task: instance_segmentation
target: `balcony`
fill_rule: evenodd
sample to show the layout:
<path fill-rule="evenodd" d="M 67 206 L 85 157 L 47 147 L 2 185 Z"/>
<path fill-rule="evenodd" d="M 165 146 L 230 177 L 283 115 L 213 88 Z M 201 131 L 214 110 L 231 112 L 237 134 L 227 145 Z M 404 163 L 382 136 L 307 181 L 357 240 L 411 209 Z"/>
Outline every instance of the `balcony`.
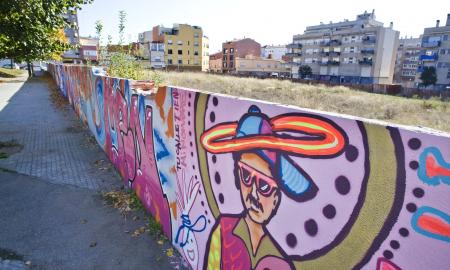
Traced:
<path fill-rule="evenodd" d="M 372 66 L 373 62 L 371 59 L 361 59 L 363 60 L 359 60 L 359 64 L 362 65 L 367 65 Z"/>
<path fill-rule="evenodd" d="M 302 55 L 302 53 L 300 52 L 289 52 L 285 54 L 287 57 L 301 57 Z"/>
<path fill-rule="evenodd" d="M 330 61 L 327 61 L 323 62 L 318 62 L 320 66 L 327 66 L 329 62 Z"/>
<path fill-rule="evenodd" d="M 302 44 L 294 43 L 290 44 L 288 44 L 287 47 L 289 49 L 300 49 L 302 48 Z"/>
<path fill-rule="evenodd" d="M 433 41 L 429 42 L 423 42 L 422 45 L 423 48 L 430 48 L 439 47 L 441 45 L 441 41 Z"/>
<path fill-rule="evenodd" d="M 342 45 L 342 42 L 340 40 L 334 39 L 330 41 L 330 46 L 338 46 Z"/>
<path fill-rule="evenodd" d="M 340 56 L 341 54 L 341 52 L 333 51 L 329 52 L 329 55 L 332 56 Z"/>
<path fill-rule="evenodd" d="M 367 36 L 363 38 L 362 41 L 364 43 L 368 44 L 372 44 L 376 43 L 376 37 L 372 36 Z"/>
<path fill-rule="evenodd" d="M 419 60 L 422 61 L 434 61 L 438 60 L 438 55 L 439 54 L 435 53 L 431 55 L 420 55 Z"/>
<path fill-rule="evenodd" d="M 331 42 L 329 41 L 320 41 L 319 44 L 321 46 L 330 46 Z"/>
<path fill-rule="evenodd" d="M 335 66 L 340 65 L 340 61 L 328 61 L 328 65 L 334 65 Z"/>
<path fill-rule="evenodd" d="M 330 52 L 328 51 L 320 51 L 320 54 L 324 56 L 329 56 L 330 54 Z"/>
<path fill-rule="evenodd" d="M 375 50 L 373 49 L 361 49 L 361 53 L 364 54 L 374 54 L 375 52 Z"/>

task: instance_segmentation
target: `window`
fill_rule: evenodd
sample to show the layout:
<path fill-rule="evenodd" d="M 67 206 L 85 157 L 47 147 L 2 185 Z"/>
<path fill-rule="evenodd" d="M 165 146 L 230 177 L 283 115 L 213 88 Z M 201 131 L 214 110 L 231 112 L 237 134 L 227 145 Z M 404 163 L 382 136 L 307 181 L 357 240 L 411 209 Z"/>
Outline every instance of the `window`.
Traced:
<path fill-rule="evenodd" d="M 188 41 L 188 45 L 190 45 L 190 41 Z"/>
<path fill-rule="evenodd" d="M 182 59 L 179 59 L 178 62 L 178 64 L 183 64 Z"/>
<path fill-rule="evenodd" d="M 172 59 L 168 59 L 168 63 L 170 66 L 173 62 Z"/>
<path fill-rule="evenodd" d="M 172 50 L 173 49 L 168 49 L 168 54 L 172 55 L 171 54 L 173 53 Z"/>
<path fill-rule="evenodd" d="M 182 55 L 182 50 L 178 50 L 178 55 Z"/>
<path fill-rule="evenodd" d="M 170 45 L 174 44 L 172 43 L 174 42 L 170 39 L 166 42 Z"/>
<path fill-rule="evenodd" d="M 230 48 L 230 53 L 234 53 L 234 48 Z"/>
<path fill-rule="evenodd" d="M 199 44 L 196 40 L 194 43 L 194 46 L 198 47 L 199 45 Z"/>
<path fill-rule="evenodd" d="M 183 42 L 181 41 L 177 41 L 178 46 L 179 45 L 183 45 Z"/>
<path fill-rule="evenodd" d="M 198 56 L 198 54 L 199 56 L 198 51 L 194 51 L 194 55 Z"/>
<path fill-rule="evenodd" d="M 449 67 L 447 74 L 447 79 L 450 79 L 450 69 Z"/>
<path fill-rule="evenodd" d="M 194 38 L 199 38 L 199 33 L 194 33 Z"/>
<path fill-rule="evenodd" d="M 227 54 L 228 50 L 227 49 L 223 49 L 223 53 L 226 54 Z"/>

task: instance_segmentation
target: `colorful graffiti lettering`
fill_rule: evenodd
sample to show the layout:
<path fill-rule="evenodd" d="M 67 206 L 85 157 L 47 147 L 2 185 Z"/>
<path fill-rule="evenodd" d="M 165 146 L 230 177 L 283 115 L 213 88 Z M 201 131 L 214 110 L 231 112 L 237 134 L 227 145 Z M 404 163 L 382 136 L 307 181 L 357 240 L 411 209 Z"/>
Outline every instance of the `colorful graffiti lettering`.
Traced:
<path fill-rule="evenodd" d="M 120 174 L 125 184 L 134 190 L 146 208 L 162 225 L 164 232 L 193 269 L 375 269 L 382 270 L 417 269 L 446 269 L 450 263 L 448 253 L 450 234 L 450 204 L 447 190 L 450 179 L 450 166 L 443 158 L 450 155 L 450 138 L 443 136 L 296 108 L 166 86 L 151 90 L 153 83 L 107 77 L 101 69 L 82 66 L 50 64 L 48 69 L 82 121 L 87 125 Z"/>

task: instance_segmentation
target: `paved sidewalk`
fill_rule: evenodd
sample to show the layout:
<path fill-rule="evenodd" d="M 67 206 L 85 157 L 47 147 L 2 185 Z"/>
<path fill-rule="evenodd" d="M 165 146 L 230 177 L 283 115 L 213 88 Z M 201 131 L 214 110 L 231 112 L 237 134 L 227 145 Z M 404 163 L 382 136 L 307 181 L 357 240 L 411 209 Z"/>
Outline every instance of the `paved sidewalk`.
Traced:
<path fill-rule="evenodd" d="M 19 82 L 9 83 L 0 83 L 0 141 L 14 140 L 24 146 L 23 150 L 7 159 L 0 159 L 0 166 L 21 173 L 42 178 L 54 183 L 67 184 L 96 190 L 105 189 L 122 184 L 121 183 L 116 172 L 107 161 L 106 155 L 97 145 L 87 128 L 83 127 L 72 109 L 68 106 L 64 110 L 58 109 L 50 102 L 50 93 L 47 88 L 47 84 L 41 78 L 33 78 L 24 83 Z M 98 171 L 99 165 L 104 170 Z"/>
<path fill-rule="evenodd" d="M 48 269 L 83 270 L 103 269 L 107 270 L 122 269 L 156 269 L 160 270 L 178 268 L 181 264 L 179 257 L 168 258 L 165 254 L 166 249 L 170 247 L 168 243 L 161 245 L 148 234 L 132 237 L 131 232 L 145 225 L 143 214 L 135 212 L 130 215 L 141 217 L 137 219 L 124 219 L 118 211 L 104 204 L 99 191 L 118 190 L 122 185 L 121 179 L 87 129 L 81 126 L 76 115 L 70 107 L 58 110 L 50 100 L 50 92 L 46 82 L 40 78 L 34 78 L 27 81 L 14 80 L 9 82 L 0 82 L 0 144 L 12 140 L 20 145 L 4 156 L 5 147 L 0 148 L 0 270 Z"/>

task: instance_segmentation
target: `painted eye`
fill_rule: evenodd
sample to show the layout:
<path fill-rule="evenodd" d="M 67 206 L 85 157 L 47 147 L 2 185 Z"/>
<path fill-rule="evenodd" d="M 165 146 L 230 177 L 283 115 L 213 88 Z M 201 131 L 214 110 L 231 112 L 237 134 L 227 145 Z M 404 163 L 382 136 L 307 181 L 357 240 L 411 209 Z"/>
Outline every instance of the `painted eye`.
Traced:
<path fill-rule="evenodd" d="M 250 171 L 246 170 L 248 169 L 242 168 L 242 176 L 244 183 L 249 183 L 250 181 L 251 175 Z"/>
<path fill-rule="evenodd" d="M 266 181 L 261 179 L 259 184 L 259 188 L 261 192 L 267 192 L 269 190 L 269 186 L 267 182 Z"/>

